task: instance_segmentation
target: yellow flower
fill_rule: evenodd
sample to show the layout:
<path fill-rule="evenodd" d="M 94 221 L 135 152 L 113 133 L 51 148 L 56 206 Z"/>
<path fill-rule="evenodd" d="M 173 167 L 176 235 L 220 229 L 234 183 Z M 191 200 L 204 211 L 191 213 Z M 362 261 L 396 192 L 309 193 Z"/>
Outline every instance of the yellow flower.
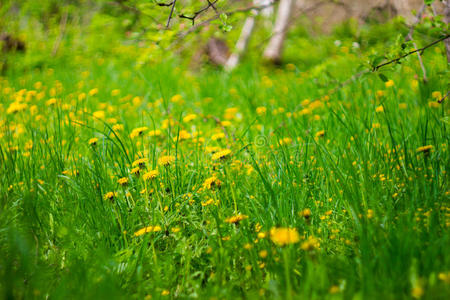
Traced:
<path fill-rule="evenodd" d="M 190 114 L 186 115 L 183 119 L 183 122 L 187 123 L 195 119 L 196 119 L 197 115 L 195 114 Z"/>
<path fill-rule="evenodd" d="M 161 293 L 162 296 L 166 296 L 170 294 L 170 291 L 166 290 L 163 290 Z"/>
<path fill-rule="evenodd" d="M 57 100 L 54 98 L 52 98 L 47 101 L 46 102 L 46 106 L 50 106 L 53 105 L 57 103 Z"/>
<path fill-rule="evenodd" d="M 92 138 L 90 139 L 89 139 L 88 143 L 89 145 L 94 147 L 95 146 L 97 145 L 98 139 L 99 138 Z"/>
<path fill-rule="evenodd" d="M 309 219 L 311 215 L 311 210 L 309 208 L 305 208 L 303 211 L 299 212 L 299 215 L 305 218 L 305 219 Z"/>
<path fill-rule="evenodd" d="M 256 110 L 256 113 L 259 115 L 264 115 L 266 113 L 267 109 L 266 107 L 260 106 L 262 107 L 258 107 Z"/>
<path fill-rule="evenodd" d="M 214 176 L 211 177 L 206 179 L 204 183 L 203 184 L 203 188 L 210 189 L 210 190 L 216 188 L 220 188 L 222 182 L 217 178 Z"/>
<path fill-rule="evenodd" d="M 422 146 L 417 148 L 416 151 L 417 152 L 429 153 L 433 148 L 433 146 L 431 145 L 425 145 L 427 146 Z"/>
<path fill-rule="evenodd" d="M 138 167 L 136 167 L 131 170 L 131 174 L 139 175 L 140 173 L 140 168 Z"/>
<path fill-rule="evenodd" d="M 214 154 L 213 154 L 212 158 L 213 162 L 215 160 L 224 159 L 228 157 L 231 153 L 231 150 L 229 149 L 224 149 L 224 150 L 217 152 Z"/>
<path fill-rule="evenodd" d="M 411 292 L 411 296 L 414 298 L 418 299 L 422 297 L 424 293 L 423 288 L 419 286 L 416 286 L 412 288 Z"/>
<path fill-rule="evenodd" d="M 191 134 L 189 133 L 185 130 L 181 130 L 180 132 L 179 130 L 178 137 L 174 137 L 173 139 L 176 143 L 177 139 L 179 141 L 185 140 L 191 138 Z"/>
<path fill-rule="evenodd" d="M 104 195 L 104 200 L 113 200 L 116 195 L 116 193 L 114 192 L 109 192 Z"/>
<path fill-rule="evenodd" d="M 268 251 L 266 250 L 262 250 L 259 252 L 259 256 L 264 259 L 265 258 L 268 256 Z"/>
<path fill-rule="evenodd" d="M 155 130 L 154 130 L 149 131 L 148 135 L 151 137 L 157 136 L 161 136 L 162 133 L 161 130 L 157 129 Z"/>
<path fill-rule="evenodd" d="M 330 287 L 329 292 L 331 294 L 335 294 L 339 292 L 340 290 L 340 288 L 338 286 L 334 285 Z"/>
<path fill-rule="evenodd" d="M 89 96 L 93 96 L 97 94 L 98 92 L 98 88 L 93 88 L 95 89 L 92 89 L 88 92 Z"/>
<path fill-rule="evenodd" d="M 93 116 L 98 119 L 104 119 L 105 117 L 105 112 L 101 110 L 99 111 L 97 111 L 93 113 Z"/>
<path fill-rule="evenodd" d="M 146 233 L 154 231 L 153 230 L 153 226 L 147 226 L 149 227 L 145 227 L 139 230 L 134 233 L 134 236 L 140 236 Z"/>
<path fill-rule="evenodd" d="M 407 104 L 405 103 L 399 103 L 399 109 L 406 109 L 407 108 Z"/>
<path fill-rule="evenodd" d="M 158 164 L 161 166 L 166 166 L 170 165 L 175 161 L 175 157 L 170 155 L 168 156 L 163 156 L 158 159 Z"/>
<path fill-rule="evenodd" d="M 122 186 L 123 186 L 127 185 L 129 181 L 127 177 L 123 177 L 119 179 L 118 178 L 118 183 Z"/>
<path fill-rule="evenodd" d="M 386 88 L 390 88 L 390 87 L 394 86 L 394 81 L 393 80 L 389 80 L 385 82 L 385 86 Z"/>
<path fill-rule="evenodd" d="M 146 158 L 141 158 L 137 160 L 132 163 L 132 167 L 144 167 L 145 165 L 148 161 L 148 159 Z"/>
<path fill-rule="evenodd" d="M 375 111 L 378 113 L 380 112 L 384 112 L 384 110 L 383 106 L 380 106 L 376 107 Z"/>
<path fill-rule="evenodd" d="M 295 228 L 272 228 L 270 231 L 270 238 L 276 245 L 280 246 L 284 246 L 289 244 L 293 244 L 299 242 L 300 238 L 299 234 Z"/>
<path fill-rule="evenodd" d="M 439 102 L 435 101 L 430 101 L 429 103 L 428 101 L 428 106 L 431 108 L 439 108 L 440 105 Z"/>
<path fill-rule="evenodd" d="M 122 131 L 124 128 L 123 124 L 114 124 L 112 127 L 112 128 L 115 132 Z"/>
<path fill-rule="evenodd" d="M 156 170 L 152 170 L 148 172 L 147 171 L 144 175 L 143 173 L 143 177 L 142 177 L 145 181 L 154 179 L 158 176 L 159 172 Z"/>
<path fill-rule="evenodd" d="M 130 134 L 130 138 L 132 138 L 132 139 L 139 136 L 143 136 L 141 135 L 149 128 L 145 127 L 140 127 L 133 129 L 131 133 Z"/>
<path fill-rule="evenodd" d="M 442 95 L 440 91 L 435 91 L 433 92 L 432 93 L 432 98 L 437 99 L 435 100 L 440 100 L 442 97 Z"/>
<path fill-rule="evenodd" d="M 301 249 L 307 251 L 311 251 L 315 249 L 319 248 L 320 244 L 318 239 L 312 236 L 309 236 L 307 240 L 302 243 L 300 247 Z"/>
<path fill-rule="evenodd" d="M 225 219 L 225 222 L 231 224 L 237 224 L 241 221 L 248 218 L 248 216 L 247 215 L 239 214 L 238 215 L 232 216 Z"/>
<path fill-rule="evenodd" d="M 178 227 L 174 227 L 170 230 L 174 233 L 176 233 L 180 231 L 181 229 Z"/>
<path fill-rule="evenodd" d="M 321 137 L 323 137 L 325 134 L 325 130 L 322 130 L 318 131 L 315 135 L 316 138 Z"/>
<path fill-rule="evenodd" d="M 211 139 L 214 141 L 219 140 L 225 138 L 225 134 L 222 132 L 212 135 Z"/>

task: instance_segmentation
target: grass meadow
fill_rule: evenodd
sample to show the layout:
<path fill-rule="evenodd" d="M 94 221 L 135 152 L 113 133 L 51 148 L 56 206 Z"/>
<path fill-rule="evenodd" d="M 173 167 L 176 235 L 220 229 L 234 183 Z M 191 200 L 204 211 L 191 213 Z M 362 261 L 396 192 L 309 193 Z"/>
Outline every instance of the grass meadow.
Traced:
<path fill-rule="evenodd" d="M 324 36 L 328 58 L 306 69 L 293 62 L 274 69 L 257 63 L 251 58 L 231 74 L 208 66 L 195 72 L 173 57 L 137 66 L 134 61 L 138 47 L 114 44 L 107 54 L 98 54 L 95 42 L 79 46 L 74 38 L 61 46 L 60 55 L 52 59 L 38 36 L 28 38 L 36 47 L 25 54 L 13 54 L 7 59 L 11 67 L 0 79 L 0 297 L 6 299 L 172 299 L 176 298 L 227 299 L 447 299 L 450 295 L 450 210 L 448 176 L 449 166 L 449 101 L 437 102 L 447 93 L 448 67 L 442 43 L 423 52 L 429 82 L 423 83 L 417 57 L 413 54 L 386 73 L 386 82 L 371 73 L 330 94 L 329 72 L 339 80 L 350 77 L 365 53 L 345 39 L 341 45 Z M 294 49 L 287 46 L 287 55 L 293 57 Z M 323 57 L 316 53 L 311 59 L 317 61 Z"/>

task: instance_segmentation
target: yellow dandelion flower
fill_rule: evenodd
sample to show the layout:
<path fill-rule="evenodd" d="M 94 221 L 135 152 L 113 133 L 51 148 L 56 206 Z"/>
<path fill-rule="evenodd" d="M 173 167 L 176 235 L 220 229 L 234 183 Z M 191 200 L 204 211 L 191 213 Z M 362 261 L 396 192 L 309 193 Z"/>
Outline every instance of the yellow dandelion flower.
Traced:
<path fill-rule="evenodd" d="M 431 145 L 425 145 L 427 146 L 422 146 L 417 148 L 416 151 L 416 152 L 429 153 L 433 148 L 433 146 Z"/>
<path fill-rule="evenodd" d="M 272 242 L 279 246 L 284 246 L 289 244 L 293 244 L 299 242 L 300 238 L 299 234 L 295 228 L 272 228 L 270 231 L 270 238 Z"/>
<path fill-rule="evenodd" d="M 155 130 L 153 130 L 149 131 L 148 136 L 153 137 L 161 136 L 162 134 L 161 130 L 157 129 Z"/>
<path fill-rule="evenodd" d="M 129 181 L 127 177 L 123 177 L 119 179 L 118 178 L 118 182 L 117 180 L 118 184 L 120 184 L 122 186 L 123 186 L 127 185 Z"/>
<path fill-rule="evenodd" d="M 306 208 L 300 212 L 299 211 L 299 215 L 305 218 L 305 219 L 309 219 L 311 215 L 311 212 L 310 208 Z"/>
<path fill-rule="evenodd" d="M 88 143 L 89 145 L 94 147 L 95 146 L 96 146 L 98 142 L 98 138 L 92 138 L 90 139 L 89 139 Z"/>
<path fill-rule="evenodd" d="M 239 224 L 239 222 L 243 220 L 248 218 L 248 216 L 247 215 L 239 214 L 238 215 L 232 216 L 225 219 L 225 222 L 231 224 Z"/>
<path fill-rule="evenodd" d="M 318 239 L 312 236 L 309 236 L 308 239 L 301 244 L 300 248 L 305 251 L 311 251 L 319 248 L 320 244 Z"/>
<path fill-rule="evenodd" d="M 197 115 L 195 114 L 189 114 L 187 115 L 183 118 L 183 122 L 187 123 L 197 118 Z"/>
<path fill-rule="evenodd" d="M 143 135 L 143 133 L 149 128 L 145 127 L 139 127 L 134 129 L 133 129 L 131 133 L 130 134 L 130 138 L 134 139 L 135 138 Z"/>
<path fill-rule="evenodd" d="M 145 173 L 142 177 L 144 181 L 155 179 L 158 175 L 160 173 L 156 170 L 152 170 L 150 171 Z"/>
<path fill-rule="evenodd" d="M 267 108 L 262 106 L 261 107 L 257 107 L 256 109 L 256 113 L 259 115 L 263 115 L 266 114 Z"/>
<path fill-rule="evenodd" d="M 220 187 L 222 183 L 219 179 L 214 176 L 211 177 L 206 179 L 204 183 L 203 184 L 203 188 L 211 190 L 215 188 L 220 188 Z"/>
<path fill-rule="evenodd" d="M 148 159 L 146 158 L 141 158 L 136 160 L 132 163 L 132 167 L 144 167 L 145 165 L 148 161 Z"/>
<path fill-rule="evenodd" d="M 222 132 L 215 134 L 211 136 L 211 138 L 213 141 L 220 140 L 224 138 L 225 138 L 225 134 Z"/>
<path fill-rule="evenodd" d="M 395 85 L 393 80 L 389 80 L 385 82 L 385 87 L 388 88 L 393 87 Z"/>
<path fill-rule="evenodd" d="M 213 154 L 212 159 L 213 161 L 221 159 L 219 160 L 221 160 L 226 158 L 231 155 L 231 150 L 229 149 L 224 149 L 224 150 L 217 152 Z"/>
<path fill-rule="evenodd" d="M 323 137 L 325 134 L 325 130 L 322 130 L 318 131 L 315 135 L 316 138 L 321 137 Z"/>
<path fill-rule="evenodd" d="M 163 156 L 158 159 L 158 165 L 163 166 L 168 166 L 172 164 L 175 160 L 175 157 L 171 155 L 167 155 L 169 156 Z"/>
<path fill-rule="evenodd" d="M 116 193 L 114 192 L 109 192 L 105 194 L 103 198 L 105 199 L 103 200 L 113 200 L 116 195 Z"/>

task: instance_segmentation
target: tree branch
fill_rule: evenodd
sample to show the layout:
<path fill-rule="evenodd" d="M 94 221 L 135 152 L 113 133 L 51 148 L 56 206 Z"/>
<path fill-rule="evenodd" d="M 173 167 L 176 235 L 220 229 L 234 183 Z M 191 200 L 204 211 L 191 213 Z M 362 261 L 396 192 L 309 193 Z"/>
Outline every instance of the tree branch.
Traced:
<path fill-rule="evenodd" d="M 407 53 L 396 58 L 376 66 L 372 69 L 372 72 L 377 71 L 381 68 L 385 66 L 390 64 L 395 63 L 408 56 L 417 52 L 422 52 L 428 48 L 431 47 L 436 44 L 449 38 L 450 36 L 448 33 L 447 35 L 419 49 L 416 49 Z"/>
<path fill-rule="evenodd" d="M 174 10 L 177 0 L 174 0 L 172 3 L 168 4 L 162 4 L 164 5 L 159 4 L 157 5 L 164 6 L 170 6 L 171 4 L 171 8 L 169 16 L 167 21 L 166 28 L 167 30 L 169 27 L 170 23 Z"/>
<path fill-rule="evenodd" d="M 217 0 L 216 0 L 213 2 L 209 1 L 211 0 L 206 0 L 208 3 L 208 5 L 201 9 L 195 12 L 194 12 L 192 17 L 182 14 L 179 15 L 180 18 L 183 18 L 191 20 L 193 26 L 195 21 L 195 20 L 198 16 L 199 15 L 210 8 L 211 7 L 213 8 L 217 15 L 217 12 L 218 14 L 216 7 L 213 5 L 219 1 Z"/>

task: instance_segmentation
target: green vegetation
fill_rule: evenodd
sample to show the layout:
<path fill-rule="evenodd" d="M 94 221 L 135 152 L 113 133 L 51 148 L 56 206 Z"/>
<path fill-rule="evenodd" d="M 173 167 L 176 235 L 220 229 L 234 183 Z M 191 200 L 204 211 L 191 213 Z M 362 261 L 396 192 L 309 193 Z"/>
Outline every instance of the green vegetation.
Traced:
<path fill-rule="evenodd" d="M 449 166 L 449 98 L 439 102 L 448 91 L 448 66 L 443 43 L 431 47 L 422 54 L 429 82 L 424 83 L 417 55 L 411 55 L 396 64 L 365 75 L 331 94 L 334 87 L 377 59 L 397 57 L 398 41 L 409 31 L 402 20 L 362 27 L 351 21 L 338 27 L 331 35 L 313 35 L 305 30 L 305 19 L 289 33 L 286 51 L 287 63 L 277 68 L 261 64 L 256 51 L 265 31 L 257 32 L 244 63 L 230 73 L 209 65 L 191 70 L 188 57 L 199 49 L 192 46 L 205 38 L 201 33 L 186 40 L 180 56 L 149 43 L 145 45 L 124 34 L 129 23 L 107 11 L 73 7 L 60 44 L 54 52 L 61 30 L 61 12 L 47 19 L 50 24 L 39 26 L 40 18 L 22 9 L 20 21 L 3 18 L 2 27 L 26 41 L 26 52 L 2 53 L 3 74 L 0 80 L 0 296 L 5 299 L 150 299 L 192 298 L 209 299 L 255 298 L 278 299 L 448 299 L 450 295 L 450 211 L 448 178 Z M 440 37 L 427 24 L 418 26 L 416 44 L 424 46 Z M 237 38 L 233 30 L 229 33 L 216 33 L 230 40 Z M 83 13 L 90 13 L 90 22 L 76 21 Z"/>

